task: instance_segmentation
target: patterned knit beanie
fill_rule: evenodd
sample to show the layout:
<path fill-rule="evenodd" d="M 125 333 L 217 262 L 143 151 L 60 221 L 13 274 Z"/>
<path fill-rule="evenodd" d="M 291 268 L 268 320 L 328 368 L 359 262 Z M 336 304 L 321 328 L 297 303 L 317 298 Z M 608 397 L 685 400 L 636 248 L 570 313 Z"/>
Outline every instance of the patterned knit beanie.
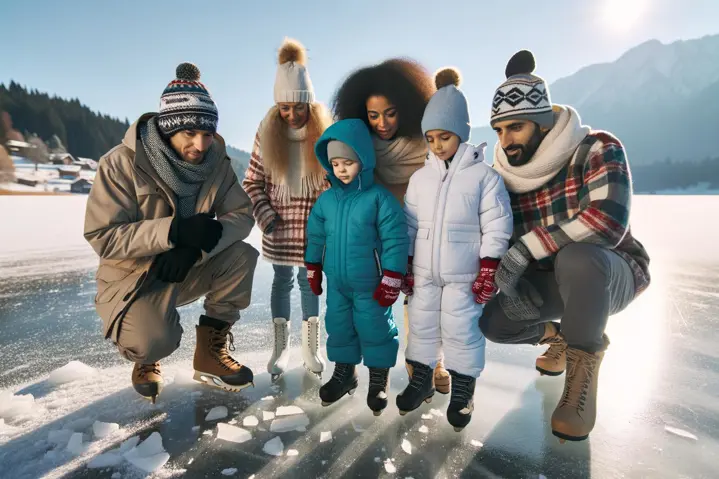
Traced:
<path fill-rule="evenodd" d="M 179 131 L 188 130 L 200 130 L 215 133 L 217 129 L 218 117 L 218 111 L 216 105 L 205 86 L 200 81 L 200 70 L 193 63 L 181 63 L 176 70 L 176 79 L 170 82 L 165 89 L 161 97 L 160 108 L 158 123 L 160 129 L 166 136 L 171 136 Z"/>
<path fill-rule="evenodd" d="M 292 103 L 313 103 L 315 98 L 313 87 L 309 74 L 305 66 L 306 60 L 306 52 L 304 47 L 300 43 L 295 40 L 289 39 L 285 40 L 279 51 L 279 65 L 276 74 L 276 78 L 274 88 L 274 99 L 275 103 L 285 102 Z"/>
<path fill-rule="evenodd" d="M 534 57 L 530 51 L 522 50 L 513 55 L 509 61 L 505 71 L 506 80 L 496 91 L 493 99 L 490 123 L 492 127 L 496 122 L 514 119 L 519 119 L 532 121 L 546 128 L 551 128 L 554 123 L 554 116 L 548 87 L 544 79 L 533 74 L 536 65 Z"/>
<path fill-rule="evenodd" d="M 470 131 L 470 124 L 468 104 L 464 94 L 457 88 L 461 82 L 461 77 L 458 70 L 450 67 L 439 70 L 434 77 L 437 90 L 430 99 L 425 109 L 421 124 L 423 134 L 433 130 L 443 130 L 451 132 L 457 135 L 463 143 L 469 141 Z"/>

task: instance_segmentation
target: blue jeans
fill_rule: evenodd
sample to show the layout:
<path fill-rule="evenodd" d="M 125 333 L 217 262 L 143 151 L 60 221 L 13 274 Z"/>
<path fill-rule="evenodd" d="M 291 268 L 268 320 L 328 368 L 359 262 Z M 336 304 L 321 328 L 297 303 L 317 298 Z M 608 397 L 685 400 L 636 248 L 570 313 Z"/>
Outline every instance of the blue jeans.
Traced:
<path fill-rule="evenodd" d="M 294 271 L 294 266 L 273 265 L 274 271 L 274 276 L 271 293 L 271 310 L 273 318 L 284 318 L 290 321 L 291 311 L 291 305 L 290 298 L 294 283 L 293 273 Z M 319 316 L 319 297 L 314 295 L 307 279 L 307 270 L 303 267 L 298 267 L 297 279 L 299 286 L 301 299 L 302 317 L 304 322 L 310 317 Z"/>

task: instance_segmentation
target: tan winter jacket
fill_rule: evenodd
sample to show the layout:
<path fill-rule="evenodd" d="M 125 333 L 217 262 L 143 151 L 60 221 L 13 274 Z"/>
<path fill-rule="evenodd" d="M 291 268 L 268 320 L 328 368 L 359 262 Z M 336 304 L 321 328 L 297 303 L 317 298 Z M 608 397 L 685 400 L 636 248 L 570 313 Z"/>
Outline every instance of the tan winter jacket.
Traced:
<path fill-rule="evenodd" d="M 103 321 L 105 338 L 109 337 L 115 322 L 132 302 L 146 278 L 156 256 L 175 247 L 168 239 L 171 222 L 177 207 L 175 194 L 160 178 L 151 165 L 140 140 L 137 125 L 152 118 L 153 112 L 144 115 L 129 128 L 121 144 L 111 150 L 100 159 L 95 179 L 87 203 L 84 230 L 84 237 L 100 257 L 100 264 L 96 276 L 97 282 L 96 309 Z M 236 242 L 246 239 L 254 225 L 251 201 L 240 185 L 232 168 L 230 160 L 227 156 L 203 185 L 197 197 L 196 213 L 214 211 L 223 227 L 222 238 L 209 255 L 203 252 L 199 265 Z M 225 141 L 217 134 L 215 141 Z"/>

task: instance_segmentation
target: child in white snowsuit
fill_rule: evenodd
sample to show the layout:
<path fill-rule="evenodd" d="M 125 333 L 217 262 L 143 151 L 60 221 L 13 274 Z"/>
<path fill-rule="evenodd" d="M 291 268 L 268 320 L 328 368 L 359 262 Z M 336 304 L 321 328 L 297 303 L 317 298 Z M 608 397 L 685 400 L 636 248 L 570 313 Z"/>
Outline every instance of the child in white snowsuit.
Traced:
<path fill-rule="evenodd" d="M 449 67 L 436 74 L 435 81 L 438 89 L 427 106 L 422 121 L 422 129 L 430 149 L 425 165 L 411 177 L 405 199 L 405 207 L 410 243 L 408 272 L 404 279 L 403 291 L 409 296 L 409 333 L 406 357 L 414 369 L 410 383 L 396 401 L 401 415 L 418 408 L 423 401 L 430 402 L 435 390 L 432 383 L 432 372 L 443 351 L 445 366 L 452 376 L 451 398 L 447 413 L 448 422 L 458 431 L 464 428 L 471 419 L 476 378 L 480 376 L 485 364 L 485 340 L 478 323 L 485 303 L 496 293 L 494 275 L 500 259 L 508 249 L 513 223 L 509 196 L 502 179 L 484 160 L 485 143 L 477 146 L 467 143 L 470 131 L 468 107 L 465 97 L 459 89 L 459 72 Z"/>

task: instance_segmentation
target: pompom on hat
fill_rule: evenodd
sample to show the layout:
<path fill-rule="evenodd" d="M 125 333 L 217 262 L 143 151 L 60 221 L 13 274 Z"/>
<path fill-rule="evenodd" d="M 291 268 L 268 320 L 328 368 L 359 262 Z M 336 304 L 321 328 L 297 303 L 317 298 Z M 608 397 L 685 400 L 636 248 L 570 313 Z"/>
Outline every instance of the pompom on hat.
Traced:
<path fill-rule="evenodd" d="M 158 123 L 159 128 L 165 135 L 170 136 L 180 131 L 187 130 L 200 130 L 214 133 L 217 131 L 218 117 L 217 107 L 206 87 L 200 81 L 200 69 L 192 63 L 182 63 L 176 69 L 176 78 L 168 84 L 161 96 Z"/>
<path fill-rule="evenodd" d="M 285 102 L 292 103 L 313 103 L 315 99 L 313 86 L 306 65 L 307 58 L 306 51 L 303 45 L 294 39 L 285 39 L 279 51 L 278 58 L 278 65 L 274 87 L 274 99 L 275 103 Z"/>
<path fill-rule="evenodd" d="M 427 105 L 422 120 L 422 130 L 423 134 L 433 130 L 443 130 L 451 132 L 457 135 L 461 142 L 468 142 L 470 134 L 470 124 L 468 104 L 464 95 L 458 87 L 461 83 L 460 71 L 452 67 L 448 67 L 439 70 L 435 75 L 435 82 L 437 89 Z"/>
<path fill-rule="evenodd" d="M 513 55 L 510 59 L 505 70 L 506 81 L 500 85 L 494 94 L 490 119 L 491 126 L 500 121 L 515 119 L 520 119 L 532 121 L 545 128 L 551 128 L 554 124 L 554 115 L 548 87 L 544 79 L 533 74 L 536 64 L 533 54 L 527 50 L 521 50 Z"/>

